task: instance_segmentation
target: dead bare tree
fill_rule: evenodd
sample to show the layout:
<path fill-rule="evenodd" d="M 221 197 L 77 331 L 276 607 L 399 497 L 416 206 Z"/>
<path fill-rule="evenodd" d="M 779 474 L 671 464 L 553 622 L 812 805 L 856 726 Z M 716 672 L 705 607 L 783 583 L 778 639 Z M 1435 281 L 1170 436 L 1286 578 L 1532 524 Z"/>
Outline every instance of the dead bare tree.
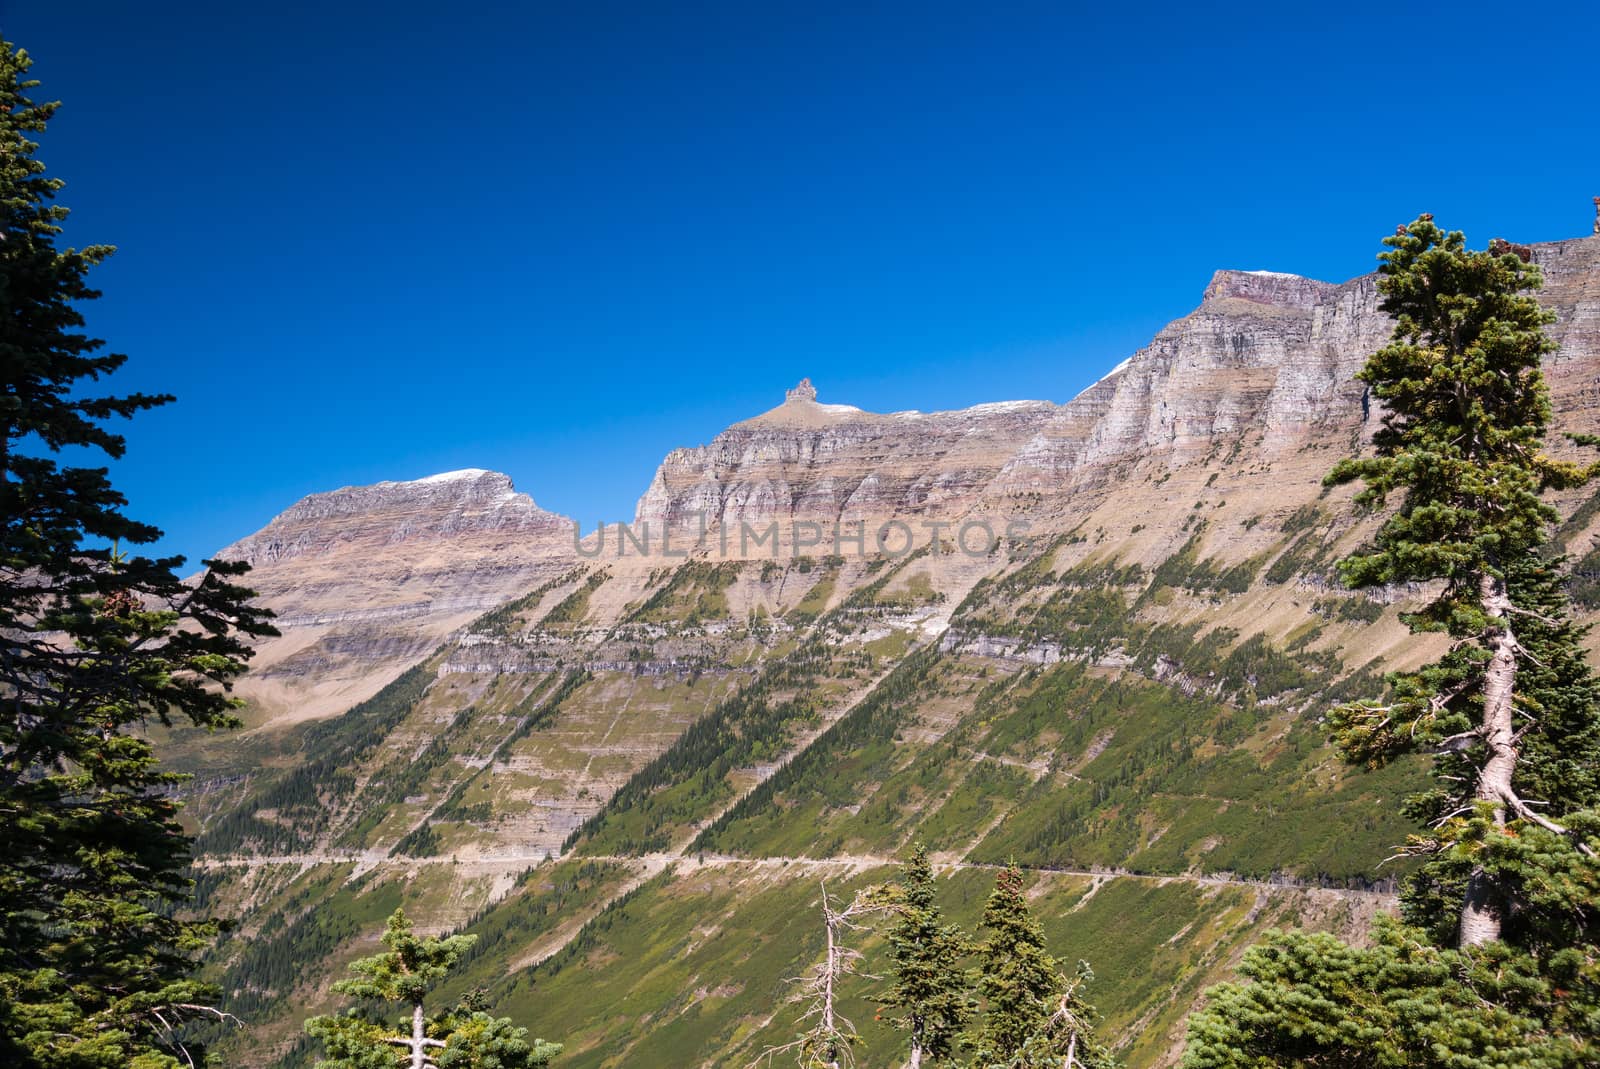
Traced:
<path fill-rule="evenodd" d="M 857 974 L 862 954 L 845 943 L 846 934 L 868 927 L 861 920 L 871 914 L 886 912 L 891 907 L 879 886 L 859 890 L 847 905 L 840 907 L 829 895 L 825 879 L 820 881 L 825 944 L 823 957 L 802 975 L 788 979 L 794 990 L 786 1001 L 804 1006 L 797 1022 L 804 1030 L 791 1042 L 766 1048 L 747 1065 L 747 1069 L 772 1062 L 776 1057 L 792 1053 L 801 1069 L 852 1069 L 856 1064 L 852 1048 L 859 1039 L 855 1025 L 837 1010 L 838 988 L 845 977 Z"/>

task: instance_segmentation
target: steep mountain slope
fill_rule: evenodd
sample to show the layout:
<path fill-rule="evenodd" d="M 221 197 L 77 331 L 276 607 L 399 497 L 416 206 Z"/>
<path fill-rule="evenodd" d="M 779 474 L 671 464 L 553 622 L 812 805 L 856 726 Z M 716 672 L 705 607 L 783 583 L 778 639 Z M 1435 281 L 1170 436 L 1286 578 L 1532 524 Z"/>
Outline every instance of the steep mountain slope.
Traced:
<path fill-rule="evenodd" d="M 712 533 L 746 524 L 761 530 L 775 520 L 785 529 L 794 524 L 820 524 L 830 541 L 833 525 L 879 524 L 892 518 L 960 516 L 972 508 L 1001 469 L 1060 408 L 1045 401 L 1000 402 L 952 412 L 874 414 L 846 405 L 818 403 L 816 390 L 807 379 L 788 392 L 784 404 L 725 430 L 706 446 L 676 450 L 665 459 L 637 508 L 636 522 Z"/>
<path fill-rule="evenodd" d="M 1379 415 L 1352 374 L 1388 333 L 1370 277 L 1336 285 L 1265 272 L 1218 272 L 1197 309 L 1067 405 L 1022 401 L 949 413 L 880 415 L 822 402 L 804 382 L 776 409 L 666 458 L 640 503 L 631 537 L 573 548 L 569 530 L 528 503 L 495 511 L 510 483 L 489 473 L 350 494 L 346 511 L 313 509 L 239 545 L 267 565 L 256 585 L 314 639 L 334 678 L 374 696 L 339 716 L 257 732 L 225 749 L 187 736 L 176 741 L 203 779 L 190 810 L 202 833 L 205 893 L 246 919 L 213 966 L 271 1042 L 254 1044 L 246 1064 L 304 1064 L 294 1022 L 327 1002 L 326 981 L 399 902 L 434 927 L 466 925 L 484 937 L 463 980 L 568 1048 L 563 1065 L 737 1065 L 788 1031 L 780 982 L 814 951 L 819 934 L 807 919 L 817 880 L 868 881 L 919 839 L 936 850 L 951 909 L 970 920 L 996 863 L 1014 857 L 1032 867 L 1057 954 L 1094 963 L 1100 1001 L 1132 1067 L 1166 1062 L 1185 1008 L 1263 926 L 1295 921 L 1359 934 L 1394 876 L 1378 863 L 1406 833 L 1386 802 L 1414 776 L 1405 766 L 1371 776 L 1344 769 L 1323 744 L 1320 713 L 1337 699 L 1377 693 L 1380 673 L 1428 653 L 1396 619 L 1413 590 L 1346 593 L 1330 581 L 1331 564 L 1372 530 L 1321 477 L 1337 458 L 1362 447 Z M 1600 237 L 1536 246 L 1561 347 L 1548 368 L 1562 430 L 1600 431 Z M 1566 546 L 1591 557 L 1600 498 L 1564 502 Z M 892 1039 L 868 1015 L 866 1065 L 891 1065 Z M 409 652 L 339 644 L 377 625 Z M 325 669 L 266 651 L 313 691 Z M 329 619 L 366 601 L 394 616 Z M 914 537 L 897 536 L 880 552 L 875 533 L 894 520 Z M 662 527 L 678 531 L 682 558 L 661 553 Z M 777 524 L 779 545 L 738 537 Z M 329 546 L 348 525 L 359 548 L 273 548 Z"/>
<path fill-rule="evenodd" d="M 278 515 L 264 529 L 221 550 L 218 557 L 251 563 L 250 584 L 275 611 L 282 637 L 262 646 L 240 691 L 265 712 L 290 719 L 330 715 L 372 695 L 385 681 L 428 654 L 447 632 L 563 570 L 574 557 L 571 522 L 540 508 L 501 474 L 472 468 L 409 482 L 389 482 L 310 495 Z"/>

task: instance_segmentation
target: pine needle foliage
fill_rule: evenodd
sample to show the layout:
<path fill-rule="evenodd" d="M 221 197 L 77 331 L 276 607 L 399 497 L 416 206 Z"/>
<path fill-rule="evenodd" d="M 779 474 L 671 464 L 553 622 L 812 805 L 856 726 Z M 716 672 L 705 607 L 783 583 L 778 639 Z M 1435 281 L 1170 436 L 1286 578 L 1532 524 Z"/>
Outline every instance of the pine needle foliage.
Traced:
<path fill-rule="evenodd" d="M 167 403 L 168 395 L 102 395 L 94 387 L 126 362 L 83 331 L 82 303 L 98 297 L 88 273 L 114 251 L 109 246 L 58 247 L 68 210 L 55 201 L 64 184 L 36 157 L 38 142 L 59 104 L 34 100 L 28 53 L 0 39 L 0 538 L 0 817 L 6 833 L 0 856 L 0 1065 L 89 1069 L 165 1069 L 203 1059 L 204 1050 L 183 1040 L 185 1021 L 225 1018 L 214 988 L 191 979 L 197 955 L 217 932 L 217 923 L 179 914 L 190 896 L 189 843 L 176 821 L 178 776 L 163 769 L 144 728 L 150 721 L 224 729 L 236 723 L 227 685 L 246 667 L 246 638 L 272 633 L 265 613 L 246 604 L 251 593 L 231 582 L 246 566 L 210 562 L 198 580 L 180 581 L 181 558 L 151 559 L 122 549 L 154 542 L 161 532 L 128 516 L 105 468 L 64 464 L 61 455 L 122 457 L 126 443 L 106 423 Z"/>
<path fill-rule="evenodd" d="M 1328 482 L 1364 481 L 1356 503 L 1377 509 L 1398 493 L 1400 506 L 1383 521 L 1372 547 L 1341 562 L 1342 577 L 1352 587 L 1412 581 L 1441 582 L 1439 595 L 1405 620 L 1416 631 L 1443 631 L 1456 641 L 1441 659 L 1417 671 L 1390 676 L 1391 701 L 1354 703 L 1334 711 L 1334 738 L 1352 760 L 1376 767 L 1405 752 L 1434 754 L 1435 790 L 1409 803 L 1410 814 L 1430 823 L 1429 834 L 1415 837 L 1407 850 L 1457 869 L 1480 851 L 1485 826 L 1498 835 L 1512 821 L 1559 830 L 1552 817 L 1593 804 L 1591 770 L 1600 759 L 1594 687 L 1564 597 L 1542 554 L 1557 516 L 1543 492 L 1585 483 L 1595 470 L 1549 457 L 1544 446 L 1552 410 L 1540 360 L 1556 347 L 1543 329 L 1554 319 L 1530 294 L 1543 280 L 1527 249 L 1497 240 L 1485 251 L 1468 251 L 1461 232 L 1444 232 L 1426 214 L 1385 240 L 1379 284 L 1383 309 L 1397 318 L 1393 341 L 1370 358 L 1360 375 L 1387 409 L 1370 457 L 1347 458 L 1331 471 Z M 1470 864 L 1461 893 L 1457 940 L 1464 945 L 1500 938 L 1518 910 L 1516 882 L 1497 881 Z"/>
<path fill-rule="evenodd" d="M 305 1030 L 323 1044 L 328 1056 L 316 1063 L 318 1069 L 544 1069 L 562 1048 L 539 1039 L 529 1041 L 527 1029 L 515 1026 L 509 1018 L 497 1018 L 486 1012 L 481 994 L 473 993 L 452 1009 L 429 1016 L 424 1006 L 428 995 L 457 966 L 476 941 L 476 936 L 418 937 L 403 910 L 396 910 L 386 924 L 383 953 L 351 963 L 352 978 L 334 983 L 334 990 L 365 1001 L 341 1014 L 319 1016 L 306 1021 Z M 394 1025 L 386 1022 L 374 1007 L 383 1003 L 403 1003 L 409 1012 Z"/>
<path fill-rule="evenodd" d="M 1083 988 L 1093 979 L 1087 965 L 1081 962 L 1074 977 L 1065 977 L 1045 946 L 1042 930 L 1028 907 L 1023 873 L 1015 864 L 1002 869 L 985 907 L 981 926 L 989 935 L 979 951 L 976 986 L 985 1003 L 981 1024 L 969 1038 L 972 1069 L 1049 1069 L 1069 1063 L 1091 1069 L 1112 1069 L 1114 1063 L 1106 1049 L 1094 1037 L 1095 1010 L 1084 998 Z"/>
<path fill-rule="evenodd" d="M 891 986 L 877 1001 L 891 1011 L 890 1022 L 906 1034 L 909 1069 L 953 1062 L 957 1040 L 975 1010 L 975 1001 L 968 991 L 963 961 L 970 950 L 969 942 L 958 926 L 946 924 L 935 900 L 935 883 L 927 846 L 918 843 L 895 885 L 887 890 L 894 921 L 886 933 L 893 967 Z"/>
<path fill-rule="evenodd" d="M 1435 663 L 1389 676 L 1387 700 L 1352 703 L 1333 712 L 1334 737 L 1350 761 L 1376 768 L 1409 753 L 1432 757 L 1433 788 L 1397 803 L 1426 827 L 1401 850 L 1419 861 L 1403 888 L 1401 917 L 1379 919 L 1371 947 L 1350 946 L 1329 935 L 1280 931 L 1246 953 L 1239 970 L 1249 982 L 1219 985 L 1190 1022 L 1185 1069 L 1263 1069 L 1267 1066 L 1568 1069 L 1600 1063 L 1600 688 L 1585 660 L 1584 629 L 1572 622 L 1557 558 L 1545 551 L 1555 514 L 1541 495 L 1588 480 L 1595 468 L 1552 459 L 1543 451 L 1551 410 L 1539 360 L 1555 348 L 1543 331 L 1551 318 L 1527 293 L 1541 282 L 1528 250 L 1499 241 L 1476 253 L 1425 215 L 1386 239 L 1378 288 L 1397 325 L 1392 343 L 1372 356 L 1360 376 L 1387 408 L 1372 456 L 1343 461 L 1328 481 L 1364 480 L 1357 502 L 1376 509 L 1399 496 L 1370 549 L 1343 562 L 1343 576 L 1352 586 L 1430 580 L 1439 595 L 1405 619 L 1415 631 L 1446 632 L 1453 643 Z"/>

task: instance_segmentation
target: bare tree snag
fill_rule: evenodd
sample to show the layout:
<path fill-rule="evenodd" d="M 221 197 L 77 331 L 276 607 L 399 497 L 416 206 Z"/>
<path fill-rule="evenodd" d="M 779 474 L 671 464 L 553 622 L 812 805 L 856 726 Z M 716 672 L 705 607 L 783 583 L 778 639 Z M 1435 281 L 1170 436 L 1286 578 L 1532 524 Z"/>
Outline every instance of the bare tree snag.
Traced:
<path fill-rule="evenodd" d="M 834 904 L 822 879 L 821 884 L 825 942 L 823 958 L 807 972 L 788 981 L 795 989 L 787 1001 L 805 1006 L 797 1023 L 814 1022 L 793 1041 L 764 1049 L 746 1068 L 773 1061 L 776 1056 L 794 1052 L 797 1064 L 805 1069 L 853 1069 L 856 1063 L 852 1049 L 858 1037 L 854 1023 L 837 1011 L 838 986 L 845 977 L 856 974 L 862 954 L 844 943 L 846 933 L 865 928 L 859 918 L 890 909 L 876 887 L 860 891 L 842 909 Z"/>

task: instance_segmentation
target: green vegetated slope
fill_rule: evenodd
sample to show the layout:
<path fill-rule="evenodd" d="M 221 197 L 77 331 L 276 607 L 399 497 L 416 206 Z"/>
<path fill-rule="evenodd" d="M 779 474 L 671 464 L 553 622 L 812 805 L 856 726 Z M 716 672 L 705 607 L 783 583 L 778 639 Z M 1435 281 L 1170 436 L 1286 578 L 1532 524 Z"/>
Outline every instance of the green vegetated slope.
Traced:
<path fill-rule="evenodd" d="M 214 773 L 229 766 L 210 736 L 180 732 L 170 743 L 209 788 L 191 795 L 188 816 L 197 829 L 206 898 L 243 921 L 239 935 L 214 954 L 211 968 L 256 1025 L 283 1039 L 311 1005 L 321 1005 L 337 967 L 368 948 L 379 927 L 339 919 L 387 912 L 400 900 L 429 927 L 458 927 L 528 877 L 582 824 L 696 725 L 732 725 L 716 746 L 735 784 L 692 795 L 698 802 L 730 800 L 763 762 L 774 761 L 881 669 L 883 652 L 819 641 L 784 618 L 849 567 L 808 562 L 777 575 L 759 565 L 724 565 L 706 572 L 660 570 L 630 591 L 620 624 L 579 631 L 572 625 L 586 614 L 562 609 L 560 627 L 548 627 L 533 595 L 490 613 L 464 634 L 342 716 L 239 737 L 226 783 Z M 725 601 L 714 636 L 702 626 L 711 611 L 705 589 L 724 592 L 742 574 L 751 588 L 785 586 L 788 594 L 732 620 Z M 602 569 L 540 597 L 558 608 L 605 594 L 609 575 Z M 620 832 L 613 851 L 627 855 L 669 843 L 674 826 L 655 821 L 637 843 Z M 270 1061 L 253 1042 L 232 1052 L 254 1065 Z M 893 571 L 891 561 L 854 565 L 863 574 Z M 747 712 L 759 704 L 778 711 L 752 719 Z"/>
<path fill-rule="evenodd" d="M 327 988 L 352 960 L 373 952 L 387 916 L 399 907 L 413 914 L 436 917 L 443 902 L 484 899 L 492 874 L 470 874 L 444 864 L 405 869 L 385 865 L 364 871 L 349 863 L 308 866 L 272 865 L 255 868 L 242 877 L 237 870 L 204 870 L 198 883 L 201 904 L 228 910 L 249 903 L 248 915 L 255 920 L 227 936 L 212 956 L 207 972 L 225 988 L 232 1011 L 250 1024 L 247 1038 L 217 1028 L 215 1037 L 225 1045 L 235 1041 L 230 1058 L 253 1063 L 309 1064 L 310 1051 L 299 1030 L 305 1016 L 335 1008 L 339 1001 Z M 459 919 L 480 936 L 467 961 L 477 970 L 480 959 L 500 970 L 586 910 L 597 909 L 630 875 L 624 866 L 603 862 L 553 864 L 523 871 L 493 911 L 479 909 Z"/>
<path fill-rule="evenodd" d="M 568 1046 L 565 1065 L 740 1065 L 789 1033 L 781 981 L 800 970 L 821 939 L 813 905 L 822 876 L 840 891 L 887 875 L 913 842 L 926 841 L 945 870 L 950 909 L 972 920 L 998 864 L 1013 858 L 1032 869 L 1057 956 L 1091 961 L 1111 1034 L 1131 1067 L 1167 1061 L 1186 1007 L 1256 932 L 1273 923 L 1305 923 L 1359 934 L 1394 870 L 1378 865 L 1408 831 L 1379 800 L 1407 791 L 1413 769 L 1346 770 L 1324 744 L 1321 712 L 1340 699 L 1379 691 L 1376 655 L 1396 649 L 1397 607 L 1329 587 L 1326 567 L 1360 532 L 1330 504 L 1287 511 L 1252 558 L 1225 560 L 1226 535 L 1193 518 L 1156 563 L 1124 563 L 1116 540 L 1079 533 L 1007 547 L 937 633 L 922 626 L 950 560 L 936 552 L 901 560 L 704 563 L 632 579 L 596 569 L 543 596 L 544 610 L 508 605 L 347 715 L 251 744 L 270 757 L 243 783 L 198 800 L 205 848 L 216 858 L 295 856 L 287 862 L 208 870 L 209 891 L 246 921 L 212 965 L 274 1042 L 239 1054 L 246 1064 L 309 1065 L 297 1021 L 332 1004 L 326 984 L 348 960 L 370 950 L 383 914 L 401 902 L 425 924 L 484 936 L 458 988 L 485 987 L 498 1008 Z M 851 995 L 867 1042 L 863 1065 L 892 1064 L 892 1039 L 872 1023 L 866 985 Z"/>
<path fill-rule="evenodd" d="M 605 910 L 557 955 L 535 966 L 518 968 L 514 946 L 479 955 L 443 995 L 484 987 L 493 1002 L 541 1035 L 560 1034 L 567 1044 L 566 1065 L 742 1066 L 766 1047 L 791 1039 L 799 1008 L 787 1002 L 788 978 L 800 974 L 822 951 L 822 931 L 817 904 L 823 880 L 831 894 L 845 894 L 893 875 L 892 869 L 840 867 L 808 862 L 694 864 L 658 876 Z M 1231 956 L 1273 924 L 1306 923 L 1342 931 L 1359 930 L 1380 899 L 1376 897 L 1160 879 L 1036 873 L 1034 903 L 1056 953 L 1068 963 L 1081 958 L 1097 962 L 1096 998 L 1112 1031 L 1129 1039 L 1124 1051 L 1131 1064 L 1149 1064 L 1166 1053 L 1168 1037 L 1200 990 Z M 895 1035 L 877 1019 L 870 998 L 880 985 L 863 977 L 849 984 L 842 1007 L 865 1036 L 862 1065 L 897 1065 Z M 992 885 L 994 870 L 977 866 L 952 872 L 941 883 L 943 906 L 970 930 Z M 508 898 L 468 931 L 496 932 L 502 915 L 518 915 L 549 893 L 531 887 L 525 894 Z M 867 953 L 863 974 L 884 974 L 881 937 L 867 929 L 853 943 Z"/>
<path fill-rule="evenodd" d="M 1346 643 L 1360 655 L 1360 630 L 1383 616 L 1383 607 L 1348 593 L 1307 598 L 1301 632 L 1285 645 L 1222 623 L 1230 597 L 1194 579 L 1228 572 L 1195 557 L 1192 540 L 1154 571 L 1102 561 L 1053 568 L 1054 560 L 1074 547 L 1064 541 L 1004 579 L 980 585 L 955 614 L 942 647 L 923 645 L 903 658 L 817 740 L 735 802 L 731 768 L 756 760 L 769 725 L 806 717 L 805 698 L 765 701 L 769 678 L 811 683 L 818 659 L 809 647 L 769 667 L 761 680 L 692 729 L 573 836 L 578 853 L 611 854 L 664 849 L 676 834 L 698 828 L 691 851 L 762 857 L 896 856 L 920 839 L 948 856 L 991 863 L 1013 858 L 1033 866 L 1180 874 L 1193 871 L 1292 876 L 1308 882 L 1361 886 L 1405 829 L 1379 800 L 1406 788 L 1409 768 L 1366 775 L 1343 768 L 1326 749 L 1318 712 L 1341 699 L 1379 689 L 1373 670 L 1347 664 Z M 848 612 L 873 597 L 867 587 L 832 616 L 815 644 L 835 652 L 863 625 Z M 1160 594 L 1176 586 L 1193 604 L 1188 619 Z M 1280 553 L 1295 553 L 1295 530 L 1288 524 Z"/>

